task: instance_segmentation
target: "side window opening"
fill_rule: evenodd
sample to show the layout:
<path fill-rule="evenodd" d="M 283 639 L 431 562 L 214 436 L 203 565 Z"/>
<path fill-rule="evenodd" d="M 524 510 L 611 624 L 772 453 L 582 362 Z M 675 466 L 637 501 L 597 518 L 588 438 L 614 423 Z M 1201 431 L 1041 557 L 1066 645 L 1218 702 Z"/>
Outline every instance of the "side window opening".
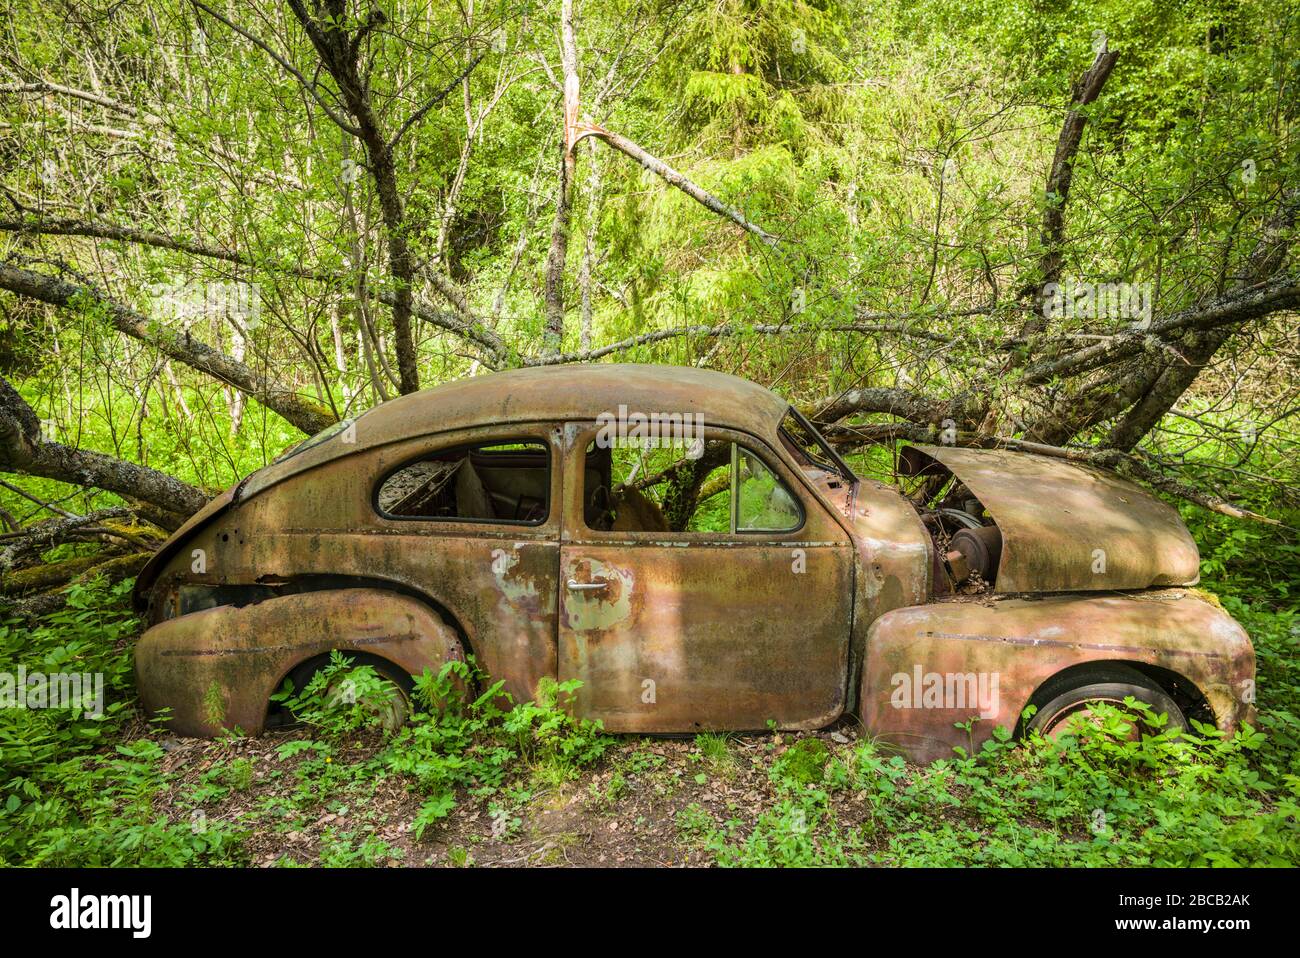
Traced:
<path fill-rule="evenodd" d="M 793 532 L 803 525 L 802 508 L 784 484 L 753 451 L 728 440 L 706 440 L 701 454 L 693 459 L 684 455 L 680 447 L 588 446 L 584 472 L 584 515 L 587 526 L 598 531 L 735 533 L 740 532 Z"/>
<path fill-rule="evenodd" d="M 782 532 L 796 530 L 802 523 L 802 512 L 798 503 L 777 476 L 753 452 L 733 443 L 734 472 L 737 478 L 733 500 L 736 531 L 761 531 Z"/>
<path fill-rule="evenodd" d="M 382 481 L 376 495 L 376 505 L 380 513 L 389 517 L 534 524 L 544 523 L 549 513 L 550 459 L 548 446 L 538 440 L 461 446 L 439 451 L 395 470 Z"/>

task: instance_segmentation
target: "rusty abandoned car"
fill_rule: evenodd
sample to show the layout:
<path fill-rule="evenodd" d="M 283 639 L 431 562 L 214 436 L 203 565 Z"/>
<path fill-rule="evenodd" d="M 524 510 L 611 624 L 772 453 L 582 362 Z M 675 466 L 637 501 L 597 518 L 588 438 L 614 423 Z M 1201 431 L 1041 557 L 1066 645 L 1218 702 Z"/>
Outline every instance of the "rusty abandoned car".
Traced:
<path fill-rule="evenodd" d="M 693 368 L 590 365 L 519 370 L 470 378 L 392 400 L 305 442 L 212 501 L 169 540 L 137 579 L 136 600 L 149 625 L 135 652 L 140 691 L 149 710 L 169 709 L 172 730 L 201 737 L 234 727 L 255 734 L 279 720 L 271 695 L 289 678 L 297 687 L 339 650 L 410 688 L 410 677 L 470 656 L 517 701 L 533 699 L 543 678 L 582 682 L 567 707 L 613 732 L 644 733 L 823 728 L 852 713 L 871 735 L 924 762 L 982 742 L 998 726 L 1024 731 L 1026 706 L 1037 706 L 1027 724 L 1048 734 L 1096 702 L 1138 699 L 1179 726 L 1194 717 L 1228 731 L 1253 718 L 1254 652 L 1244 629 L 1197 590 L 1199 551 L 1175 510 L 1118 476 L 1042 456 L 941 446 L 906 446 L 897 469 L 933 494 L 908 497 L 891 485 L 857 477 L 803 416 L 772 392 L 739 378 Z M 655 422 L 680 432 L 669 442 L 651 442 Z"/>

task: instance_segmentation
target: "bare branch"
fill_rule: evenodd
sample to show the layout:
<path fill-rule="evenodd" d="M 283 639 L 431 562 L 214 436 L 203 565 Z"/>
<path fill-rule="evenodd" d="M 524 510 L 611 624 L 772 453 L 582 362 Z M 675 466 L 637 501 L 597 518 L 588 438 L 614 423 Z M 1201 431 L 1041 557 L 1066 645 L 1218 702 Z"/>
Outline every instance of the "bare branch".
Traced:
<path fill-rule="evenodd" d="M 361 130 L 354 124 L 350 123 L 334 108 L 324 101 L 316 84 L 308 79 L 287 60 L 265 42 L 219 13 L 199 0 L 191 0 L 191 3 L 248 40 L 272 58 L 283 69 L 292 76 L 323 110 L 330 120 L 343 130 L 355 136 L 361 136 Z"/>
<path fill-rule="evenodd" d="M 754 224 L 739 211 L 727 205 L 682 174 L 625 137 L 592 123 L 582 123 L 578 125 L 579 131 L 578 140 L 590 136 L 597 137 L 614 149 L 625 154 L 672 186 L 686 194 L 712 212 L 725 218 L 757 237 L 769 246 L 775 247 L 780 243 L 779 238 Z"/>
<path fill-rule="evenodd" d="M 417 123 L 431 110 L 439 104 L 459 85 L 470 75 L 487 54 L 485 49 L 475 57 L 458 76 L 431 97 L 405 121 L 389 141 L 387 147 L 390 152 L 395 149 L 406 132 Z"/>
<path fill-rule="evenodd" d="M 263 372 L 254 370 L 192 337 L 188 332 L 176 332 L 148 319 L 134 310 L 105 298 L 95 290 L 0 262 L 0 288 L 59 307 L 67 307 L 77 302 L 94 303 L 103 308 L 107 318 L 118 331 L 152 346 L 171 358 L 184 363 L 246 393 L 308 434 L 316 433 L 337 420 L 327 408 L 273 381 Z"/>

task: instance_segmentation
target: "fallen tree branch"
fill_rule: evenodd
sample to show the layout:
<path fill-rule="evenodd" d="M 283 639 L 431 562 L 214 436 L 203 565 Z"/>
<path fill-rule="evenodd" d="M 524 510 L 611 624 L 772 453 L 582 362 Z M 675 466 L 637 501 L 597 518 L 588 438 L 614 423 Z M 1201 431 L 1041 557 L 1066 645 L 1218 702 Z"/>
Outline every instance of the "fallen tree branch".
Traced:
<path fill-rule="evenodd" d="M 1230 325 L 1195 331 L 1187 339 L 1185 347 L 1189 357 L 1186 364 L 1170 363 L 1152 373 L 1152 383 L 1140 400 L 1113 426 L 1104 444 L 1127 451 L 1133 449 L 1146 434 L 1150 432 L 1190 386 L 1203 367 L 1211 361 L 1219 349 L 1235 331 Z M 1300 189 L 1293 187 L 1281 193 L 1277 207 L 1269 218 L 1262 235 L 1246 261 L 1238 284 L 1239 288 L 1274 279 L 1281 269 L 1292 240 L 1292 233 L 1300 207 Z"/>
<path fill-rule="evenodd" d="M 34 217 L 17 220 L 0 220 L 0 231 L 38 235 L 67 236 L 105 239 L 172 251 L 300 278 L 332 286 L 339 284 L 342 276 L 304 267 L 296 263 L 257 261 L 246 254 L 208 243 L 128 226 L 66 218 Z M 421 320 L 470 340 L 488 352 L 494 362 L 503 362 L 509 351 L 503 340 L 474 315 L 464 295 L 451 280 L 434 270 L 424 270 L 434 288 L 453 306 L 452 314 L 412 302 L 413 314 Z M 398 299 L 392 290 L 375 289 L 366 283 L 365 296 L 392 308 Z"/>
<path fill-rule="evenodd" d="M 73 518 L 74 514 L 59 507 L 43 500 L 10 483 L 0 480 L 0 486 L 48 510 L 68 518 Z"/>
<path fill-rule="evenodd" d="M 145 500 L 168 512 L 189 515 L 199 510 L 209 499 L 202 491 L 162 472 L 96 452 L 74 448 L 41 438 L 39 421 L 29 405 L 6 379 L 0 376 L 0 470 L 29 474 L 83 486 L 92 486 L 122 495 Z M 78 517 L 64 515 L 65 522 Z"/>
<path fill-rule="evenodd" d="M 3 540 L 15 539 L 0 549 L 0 570 L 9 570 L 22 561 L 36 556 L 67 538 L 70 534 L 95 525 L 107 519 L 118 518 L 130 515 L 129 510 L 123 507 L 113 507 L 78 516 L 48 520 L 25 528 L 19 532 L 6 534 Z"/>
<path fill-rule="evenodd" d="M 696 337 L 704 339 L 760 335 L 772 336 L 835 333 L 888 334 L 945 344 L 955 342 L 959 337 L 933 331 L 933 323 L 941 320 L 991 314 L 997 311 L 988 307 L 950 311 L 885 313 L 881 312 L 858 313 L 859 322 L 814 324 L 780 323 L 693 325 L 675 327 L 638 334 L 598 347 L 566 353 L 522 358 L 522 365 L 531 367 L 589 362 L 620 352 L 673 339 Z"/>
<path fill-rule="evenodd" d="M 657 158 L 629 139 L 593 123 L 579 123 L 577 141 L 589 136 L 598 138 L 614 149 L 633 159 L 642 166 L 714 213 L 727 219 L 758 238 L 768 246 L 777 247 L 780 241 L 778 237 L 759 227 L 737 210 L 729 206 L 696 184 L 684 175 Z"/>
<path fill-rule="evenodd" d="M 273 381 L 263 372 L 257 371 L 192 337 L 188 332 L 177 332 L 148 319 L 134 310 L 105 298 L 95 290 L 0 262 L 0 288 L 59 307 L 68 307 L 76 302 L 94 303 L 102 307 L 110 323 L 120 332 L 155 348 L 165 355 L 190 366 L 242 391 L 308 434 L 315 434 L 338 419 L 328 408 Z"/>
<path fill-rule="evenodd" d="M 138 574 L 153 553 L 140 552 L 111 558 L 101 562 L 72 579 L 69 585 L 83 584 L 102 576 L 111 584 Z M 67 586 L 59 589 L 43 592 L 12 605 L 10 613 L 29 623 L 59 610 L 66 604 L 69 596 Z"/>
<path fill-rule="evenodd" d="M 10 570 L 0 576 L 0 594 L 11 595 L 43 591 L 62 586 L 78 576 L 101 564 L 113 555 L 100 554 L 91 556 L 82 556 L 51 563 L 43 563 L 19 570 Z"/>
<path fill-rule="evenodd" d="M 1190 331 L 1210 330 L 1229 325 L 1237 325 L 1280 311 L 1300 308 L 1300 281 L 1290 274 L 1281 274 L 1267 281 L 1224 294 L 1203 305 L 1179 311 L 1143 329 L 1136 327 L 1116 332 L 1101 342 L 1075 350 L 1064 355 L 1040 361 L 1025 368 L 1024 382 L 1031 385 L 1044 383 L 1053 379 L 1082 374 L 1117 361 L 1142 350 L 1148 340 L 1171 342 L 1173 333 L 1180 335 Z"/>
<path fill-rule="evenodd" d="M 941 424 L 950 419 L 955 424 L 969 422 L 978 417 L 980 405 L 970 396 L 947 400 L 936 399 L 904 389 L 875 387 L 848 390 L 813 403 L 806 415 L 818 424 L 834 424 L 851 415 L 862 413 L 893 414 L 919 426 L 926 424 Z"/>

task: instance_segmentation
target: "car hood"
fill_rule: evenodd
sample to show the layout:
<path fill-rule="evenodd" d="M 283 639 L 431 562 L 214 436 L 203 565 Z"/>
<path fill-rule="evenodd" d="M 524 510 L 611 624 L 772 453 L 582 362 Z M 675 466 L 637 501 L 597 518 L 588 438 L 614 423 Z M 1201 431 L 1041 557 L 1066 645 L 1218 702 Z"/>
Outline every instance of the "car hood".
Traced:
<path fill-rule="evenodd" d="M 1136 485 L 1112 473 L 1046 456 L 1017 452 L 933 446 L 910 446 L 903 450 L 899 471 L 920 476 L 942 467 L 951 472 L 979 499 L 1002 533 L 1003 545 L 996 581 L 996 591 L 1017 593 L 1143 589 L 1158 586 L 1194 585 L 1199 579 L 1199 550 L 1176 510 Z"/>

